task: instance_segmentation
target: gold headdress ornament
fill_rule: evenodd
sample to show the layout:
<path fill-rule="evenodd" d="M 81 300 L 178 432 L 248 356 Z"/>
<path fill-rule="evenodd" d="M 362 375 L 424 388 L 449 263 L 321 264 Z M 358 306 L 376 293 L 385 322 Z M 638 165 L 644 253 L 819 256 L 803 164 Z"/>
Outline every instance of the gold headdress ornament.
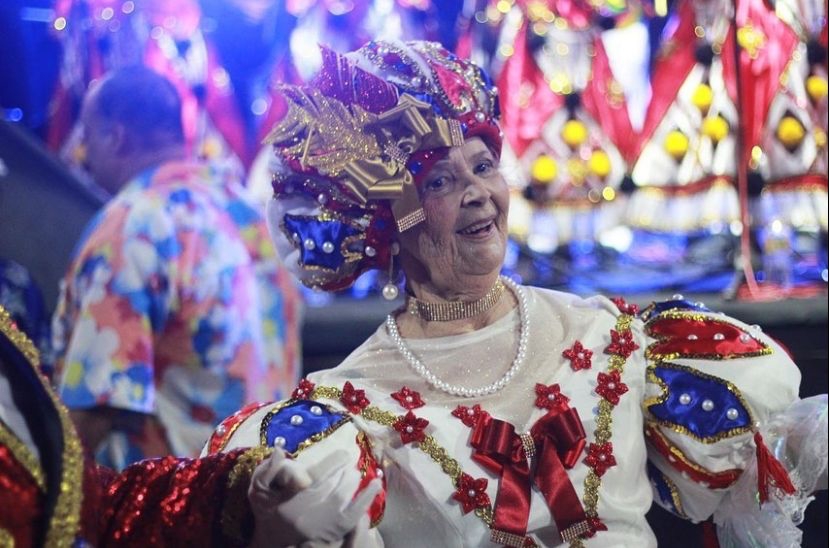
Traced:
<path fill-rule="evenodd" d="M 356 105 L 345 105 L 336 99 L 325 96 L 318 90 L 305 91 L 295 87 L 282 89 L 289 102 L 287 115 L 271 130 L 264 143 L 293 143 L 283 148 L 283 155 L 296 157 L 303 168 L 312 168 L 322 175 L 339 179 L 341 184 L 363 205 L 370 200 L 392 200 L 392 208 L 399 232 L 405 231 L 425 218 L 411 172 L 405 167 L 410 155 L 418 150 L 462 145 L 464 141 L 460 121 L 437 117 L 430 105 L 405 93 L 400 96 L 397 106 L 380 114 L 374 114 Z"/>

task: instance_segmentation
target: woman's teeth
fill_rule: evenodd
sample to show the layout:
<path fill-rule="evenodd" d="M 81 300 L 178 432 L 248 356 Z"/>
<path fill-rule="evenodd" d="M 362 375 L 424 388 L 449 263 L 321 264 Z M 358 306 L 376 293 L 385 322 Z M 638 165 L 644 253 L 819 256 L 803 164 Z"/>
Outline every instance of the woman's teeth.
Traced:
<path fill-rule="evenodd" d="M 459 231 L 458 232 L 459 234 L 464 235 L 478 234 L 486 230 L 492 225 L 492 221 L 484 221 L 486 222 L 477 223 Z"/>

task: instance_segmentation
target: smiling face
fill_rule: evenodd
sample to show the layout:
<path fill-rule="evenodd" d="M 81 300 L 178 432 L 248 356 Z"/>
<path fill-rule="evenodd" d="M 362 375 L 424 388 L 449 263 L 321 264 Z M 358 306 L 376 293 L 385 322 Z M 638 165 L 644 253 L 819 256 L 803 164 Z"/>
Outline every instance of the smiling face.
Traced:
<path fill-rule="evenodd" d="M 420 283 L 428 283 L 436 290 L 450 296 L 466 294 L 470 288 L 480 285 L 481 280 L 494 281 L 500 271 L 506 250 L 509 197 L 508 187 L 498 168 L 497 158 L 481 139 L 476 137 L 469 140 L 461 147 L 453 147 L 445 158 L 437 162 L 422 180 L 420 195 L 426 218 L 424 222 L 400 235 L 401 263 L 408 278 Z"/>

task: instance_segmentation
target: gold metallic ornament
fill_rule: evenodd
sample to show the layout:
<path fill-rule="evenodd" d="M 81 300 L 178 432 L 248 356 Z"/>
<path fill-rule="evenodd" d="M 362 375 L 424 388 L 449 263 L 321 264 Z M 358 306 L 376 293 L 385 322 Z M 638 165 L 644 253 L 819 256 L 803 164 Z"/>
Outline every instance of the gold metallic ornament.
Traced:
<path fill-rule="evenodd" d="M 503 294 L 505 286 L 500 277 L 491 289 L 482 297 L 474 301 L 453 301 L 441 303 L 434 303 L 423 301 L 411 296 L 407 298 L 407 311 L 411 314 L 427 321 L 450 321 L 464 319 L 479 315 L 487 311 L 497 304 Z"/>

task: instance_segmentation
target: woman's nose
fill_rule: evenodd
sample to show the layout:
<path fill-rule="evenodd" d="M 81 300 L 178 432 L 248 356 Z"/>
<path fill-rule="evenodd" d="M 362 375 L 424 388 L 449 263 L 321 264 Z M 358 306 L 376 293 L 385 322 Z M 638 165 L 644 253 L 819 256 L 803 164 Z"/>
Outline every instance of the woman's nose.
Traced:
<path fill-rule="evenodd" d="M 486 182 L 473 174 L 469 174 L 465 179 L 464 196 L 463 205 L 482 205 L 490 199 L 491 195 L 490 189 Z"/>

